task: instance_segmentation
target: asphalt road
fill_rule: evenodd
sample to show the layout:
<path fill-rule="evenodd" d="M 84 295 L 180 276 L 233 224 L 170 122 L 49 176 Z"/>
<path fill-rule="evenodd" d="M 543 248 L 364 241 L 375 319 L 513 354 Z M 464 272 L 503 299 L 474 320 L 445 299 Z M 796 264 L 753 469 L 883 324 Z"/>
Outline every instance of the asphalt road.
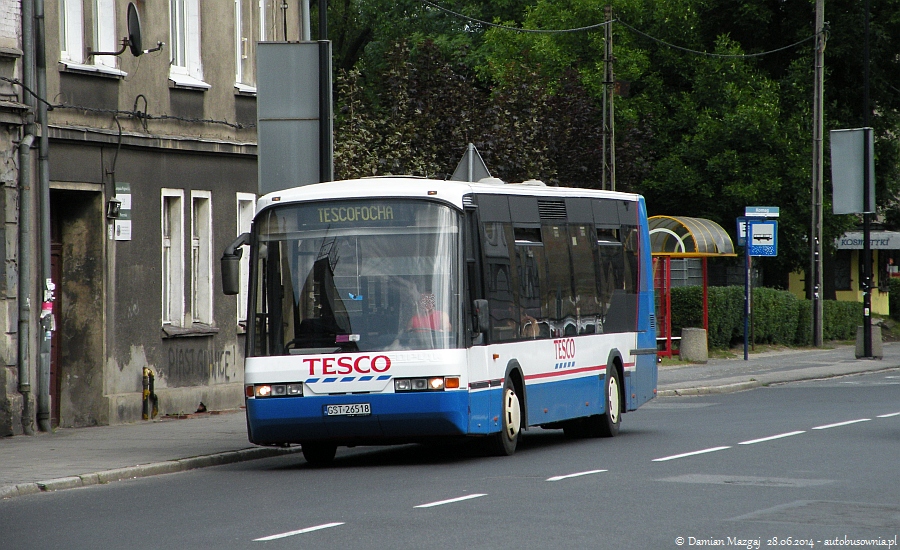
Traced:
<path fill-rule="evenodd" d="M 311 469 L 296 455 L 0 501 L 0 548 L 539 548 L 686 548 L 714 546 L 735 548 L 814 547 L 895 548 L 900 527 L 900 373 L 891 371 L 824 381 L 795 383 L 730 394 L 660 398 L 626 416 L 619 436 L 612 439 L 570 440 L 559 431 L 530 430 L 514 457 L 487 457 L 473 444 L 342 449 L 331 469 Z"/>

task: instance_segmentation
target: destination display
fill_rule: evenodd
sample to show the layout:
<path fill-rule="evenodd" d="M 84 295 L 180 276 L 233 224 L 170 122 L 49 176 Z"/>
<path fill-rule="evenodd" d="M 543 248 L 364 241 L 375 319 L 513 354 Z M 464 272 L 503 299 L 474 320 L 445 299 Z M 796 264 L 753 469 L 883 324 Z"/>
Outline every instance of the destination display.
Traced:
<path fill-rule="evenodd" d="M 298 231 L 312 231 L 328 229 L 346 228 L 411 227 L 433 227 L 446 222 L 447 206 L 434 202 L 425 201 L 372 199 L 372 200 L 333 201 L 300 205 L 292 204 L 280 205 L 270 209 L 260 217 L 260 234 L 282 234 Z"/>

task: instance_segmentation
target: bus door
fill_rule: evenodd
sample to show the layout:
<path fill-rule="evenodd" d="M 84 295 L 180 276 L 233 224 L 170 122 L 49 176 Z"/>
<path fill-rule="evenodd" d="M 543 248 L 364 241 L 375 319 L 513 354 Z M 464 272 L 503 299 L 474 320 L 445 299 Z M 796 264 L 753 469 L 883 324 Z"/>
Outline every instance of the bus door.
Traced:
<path fill-rule="evenodd" d="M 636 274 L 637 292 L 637 345 L 633 352 L 635 356 L 635 373 L 631 390 L 627 396 L 627 409 L 632 410 L 654 397 L 657 386 L 657 355 L 655 305 L 650 245 L 645 203 L 642 198 L 638 203 L 631 203 L 632 208 L 637 208 L 637 225 L 633 227 L 624 243 L 628 258 L 632 261 Z M 624 220 L 626 214 L 621 214 Z"/>

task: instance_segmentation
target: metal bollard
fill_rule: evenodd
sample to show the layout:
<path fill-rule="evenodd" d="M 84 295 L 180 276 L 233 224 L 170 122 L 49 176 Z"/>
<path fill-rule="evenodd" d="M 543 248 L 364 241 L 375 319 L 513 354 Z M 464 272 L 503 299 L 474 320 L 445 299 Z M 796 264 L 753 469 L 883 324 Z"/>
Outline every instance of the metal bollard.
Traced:
<path fill-rule="evenodd" d="M 158 417 L 158 398 L 155 393 L 154 389 L 155 375 L 151 369 L 144 367 L 142 381 L 143 389 L 143 404 L 142 419 L 147 420 Z"/>
<path fill-rule="evenodd" d="M 150 378 L 151 372 L 149 368 L 144 367 L 143 370 L 142 382 L 143 392 L 143 403 L 142 420 L 149 420 L 150 410 L 150 404 L 149 400 L 150 392 Z"/>

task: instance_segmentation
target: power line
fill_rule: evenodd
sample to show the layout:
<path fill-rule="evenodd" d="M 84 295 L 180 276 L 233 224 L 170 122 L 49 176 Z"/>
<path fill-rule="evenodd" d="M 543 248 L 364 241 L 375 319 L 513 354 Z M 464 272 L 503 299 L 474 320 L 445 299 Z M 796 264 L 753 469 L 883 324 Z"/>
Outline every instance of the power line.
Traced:
<path fill-rule="evenodd" d="M 126 115 L 139 120 L 144 126 L 146 120 L 173 120 L 181 122 L 215 124 L 223 125 L 238 129 L 256 128 L 256 124 L 249 124 L 233 123 L 226 120 L 221 120 L 185 117 L 166 114 L 155 115 L 137 110 L 137 100 L 133 110 L 108 109 L 66 104 L 52 104 L 18 80 L 0 76 L 0 80 L 19 86 L 38 101 L 45 104 L 50 110 L 57 109 L 67 109 L 101 114 Z"/>
<path fill-rule="evenodd" d="M 529 29 L 496 24 L 468 16 L 441 6 L 429 0 L 421 0 L 422 3 L 456 17 L 486 26 L 518 33 L 554 34 L 584 32 L 594 30 L 615 23 L 619 23 L 628 30 L 662 45 L 688 53 L 710 57 L 723 58 L 750 58 L 763 56 L 776 53 L 796 47 L 815 38 L 815 34 L 792 44 L 772 50 L 750 54 L 718 54 L 695 50 L 673 44 L 652 36 L 637 29 L 618 18 L 602 23 L 581 27 L 565 29 Z"/>
<path fill-rule="evenodd" d="M 428 0 L 421 0 L 422 3 L 459 18 L 486 26 L 514 32 L 525 33 L 552 34 L 583 32 L 598 29 L 610 24 L 612 21 L 576 28 L 564 29 L 528 29 L 497 24 L 474 18 L 446 8 Z"/>
<path fill-rule="evenodd" d="M 652 36 L 637 29 L 626 23 L 620 19 L 613 20 L 617 22 L 627 29 L 650 40 L 674 49 L 697 55 L 720 58 L 748 58 L 764 56 L 793 48 L 814 39 L 816 35 L 812 35 L 790 45 L 772 50 L 750 54 L 718 54 L 695 50 L 675 45 Z"/>

